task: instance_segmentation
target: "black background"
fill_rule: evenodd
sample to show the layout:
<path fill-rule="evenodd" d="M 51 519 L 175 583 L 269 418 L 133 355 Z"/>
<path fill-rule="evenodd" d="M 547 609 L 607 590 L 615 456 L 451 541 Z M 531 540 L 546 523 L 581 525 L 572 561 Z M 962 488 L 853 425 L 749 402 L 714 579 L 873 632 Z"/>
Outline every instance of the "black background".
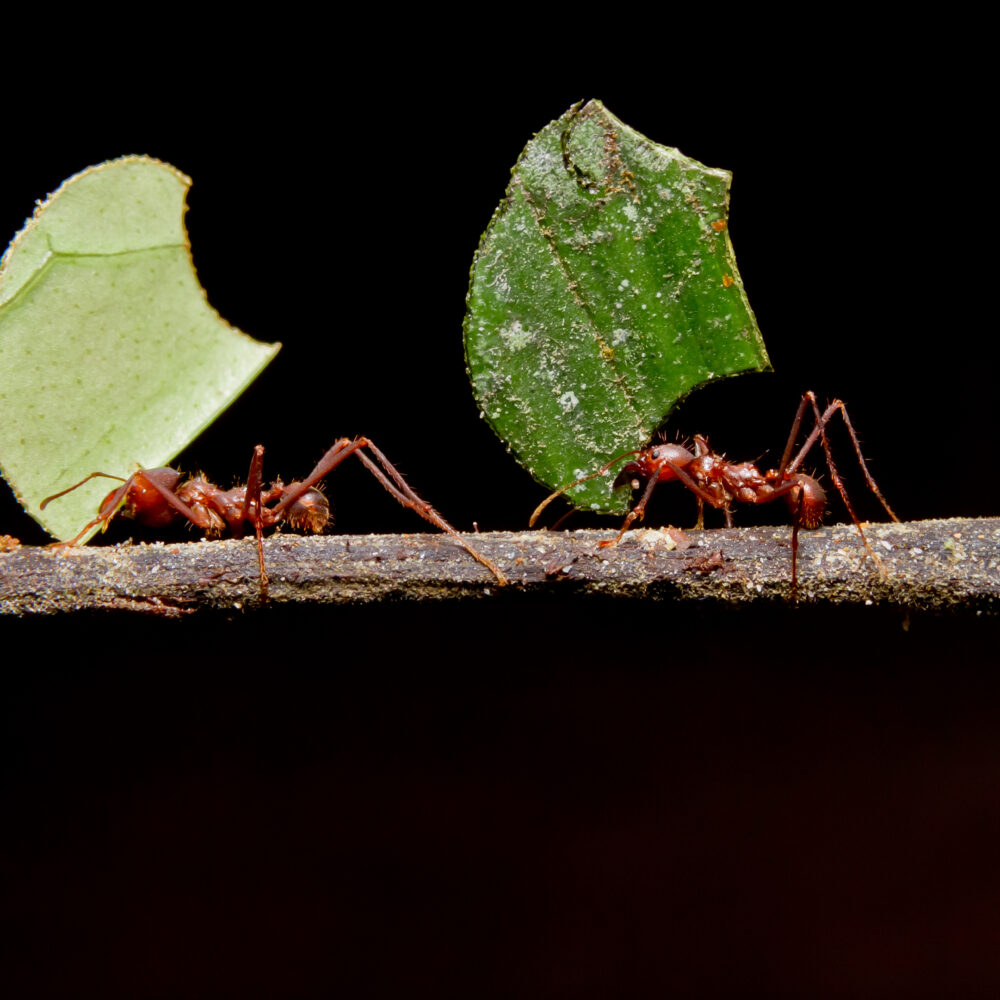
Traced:
<path fill-rule="evenodd" d="M 1000 715 L 994 623 L 784 608 L 737 615 L 665 605 L 520 601 L 515 594 L 490 605 L 354 608 L 174 624 L 107 619 L 5 623 L 2 865 L 5 957 L 0 974 L 21 995 L 53 995 L 88 982 L 127 996 L 379 995 L 424 986 L 444 995 L 648 995 L 877 996 L 994 995 L 1000 981 L 995 932 L 1000 920 Z M 211 302 L 233 325 L 285 348 L 252 388 L 177 461 L 225 484 L 244 477 L 254 443 L 266 445 L 268 473 L 303 474 L 339 435 L 368 434 L 443 513 L 461 527 L 520 529 L 543 494 L 479 419 L 464 371 L 461 325 L 471 257 L 526 139 L 577 100 L 593 96 L 649 137 L 734 174 L 729 233 L 776 373 L 726 381 L 693 394 L 669 425 L 680 434 L 702 432 L 733 458 L 780 450 L 802 390 L 846 400 L 882 489 L 903 519 L 998 513 L 995 455 L 993 189 L 979 81 L 944 64 L 937 49 L 853 38 L 821 55 L 815 40 L 769 59 L 741 59 L 719 36 L 682 61 L 656 50 L 656 76 L 640 81 L 620 59 L 597 75 L 556 68 L 524 78 L 487 51 L 353 62 L 339 48 L 325 65 L 294 50 L 233 50 L 231 71 L 206 83 L 199 53 L 172 87 L 150 72 L 122 97 L 112 75 L 68 80 L 22 127 L 23 145 L 1 165 L 0 230 L 13 236 L 38 199 L 80 168 L 130 152 L 166 159 L 193 178 L 187 221 L 196 267 Z M 340 468 L 329 485 L 343 532 L 421 530 L 360 468 Z M 46 540 L 11 501 L 0 508 L 0 529 L 33 543 Z M 841 464 L 864 516 L 879 517 L 845 454 Z"/>

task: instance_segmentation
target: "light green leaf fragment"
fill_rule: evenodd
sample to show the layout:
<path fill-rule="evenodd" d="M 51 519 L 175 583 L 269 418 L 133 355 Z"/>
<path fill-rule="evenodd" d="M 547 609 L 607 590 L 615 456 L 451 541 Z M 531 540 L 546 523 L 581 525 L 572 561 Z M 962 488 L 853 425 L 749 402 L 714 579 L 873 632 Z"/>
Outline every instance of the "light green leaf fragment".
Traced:
<path fill-rule="evenodd" d="M 60 540 L 70 538 L 95 516 L 100 501 L 116 484 L 98 479 L 39 510 L 39 501 L 98 471 L 126 477 L 137 467 L 163 467 L 229 406 L 276 354 L 281 344 L 261 344 L 226 323 L 209 305 L 195 273 L 183 220 L 189 178 L 167 164 L 145 157 L 128 157 L 87 169 L 68 180 L 38 208 L 0 260 L 0 469 L 29 514 Z"/>
<path fill-rule="evenodd" d="M 615 118 L 597 101 L 575 106 L 536 135 L 526 146 L 512 172 L 512 181 L 484 236 L 473 263 L 465 327 L 467 369 L 483 416 L 537 480 L 553 491 L 593 471 L 618 454 L 645 446 L 679 400 L 698 386 L 719 377 L 771 367 L 740 278 L 726 227 L 731 174 L 706 167 L 673 149 L 657 145 Z M 612 491 L 613 473 L 573 488 L 567 498 L 577 506 L 610 513 L 627 510 L 629 490 Z"/>

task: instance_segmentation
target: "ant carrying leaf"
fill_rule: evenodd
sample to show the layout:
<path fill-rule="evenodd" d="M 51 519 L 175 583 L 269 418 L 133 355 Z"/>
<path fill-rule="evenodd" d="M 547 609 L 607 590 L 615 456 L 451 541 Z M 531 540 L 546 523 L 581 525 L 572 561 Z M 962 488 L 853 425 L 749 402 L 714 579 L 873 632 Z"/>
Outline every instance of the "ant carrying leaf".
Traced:
<path fill-rule="evenodd" d="M 386 457 L 368 438 L 338 439 L 304 480 L 284 485 L 279 479 L 265 490 L 262 484 L 263 446 L 256 445 L 245 486 L 224 490 L 200 476 L 184 479 L 183 474 L 169 467 L 137 471 L 126 479 L 97 471 L 74 485 L 41 501 L 41 508 L 96 477 L 116 479 L 123 483 L 105 497 L 96 516 L 72 540 L 56 543 L 57 548 L 77 545 L 95 525 L 105 529 L 118 513 L 154 528 L 163 528 L 184 518 L 210 537 L 218 537 L 228 530 L 234 538 L 242 538 L 245 524 L 251 523 L 256 533 L 262 599 L 266 599 L 268 580 L 265 568 L 262 540 L 263 529 L 285 522 L 298 531 L 322 532 L 330 520 L 329 501 L 315 486 L 346 458 L 354 454 L 396 500 L 451 536 L 495 576 L 500 586 L 509 582 L 495 563 L 475 548 L 428 503 L 420 498 Z"/>
<path fill-rule="evenodd" d="M 535 509 L 528 525 L 533 527 L 546 507 L 556 498 L 581 483 L 606 474 L 617 463 L 631 456 L 636 458 L 621 469 L 612 486 L 616 489 L 630 482 L 635 489 L 646 482 L 641 497 L 628 514 L 616 539 L 599 543 L 601 548 L 616 545 L 635 520 L 642 520 L 654 488 L 661 482 L 678 481 L 694 494 L 698 501 L 698 529 L 703 528 L 704 503 L 723 511 L 727 527 L 732 527 L 732 503 L 762 504 L 783 498 L 792 518 L 792 594 L 797 592 L 798 528 L 814 529 L 820 526 L 826 509 L 826 493 L 816 479 L 797 471 L 817 441 L 821 441 L 830 475 L 868 552 L 884 579 L 885 569 L 865 534 L 834 463 L 826 433 L 828 423 L 838 411 L 846 426 L 868 485 L 894 522 L 898 520 L 871 475 L 862 454 L 859 442 L 842 401 L 834 399 L 821 414 L 814 392 L 808 391 L 802 397 L 778 468 L 762 474 L 753 462 L 733 463 L 712 451 L 704 437 L 695 435 L 693 452 L 678 444 L 658 444 L 619 455 L 590 475 L 577 480 L 553 493 Z M 814 427 L 793 459 L 792 455 L 808 406 L 815 415 Z"/>

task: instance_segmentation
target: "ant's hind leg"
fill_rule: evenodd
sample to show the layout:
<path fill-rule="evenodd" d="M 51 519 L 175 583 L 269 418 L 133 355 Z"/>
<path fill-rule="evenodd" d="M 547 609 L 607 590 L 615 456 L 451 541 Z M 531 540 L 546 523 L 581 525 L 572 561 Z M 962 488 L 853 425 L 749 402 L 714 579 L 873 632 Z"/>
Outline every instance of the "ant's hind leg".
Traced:
<path fill-rule="evenodd" d="M 866 550 L 878 569 L 880 576 L 886 578 L 887 574 L 880 558 L 872 547 L 854 510 L 834 462 L 825 428 L 835 413 L 839 411 L 847 427 L 861 467 L 869 486 L 894 521 L 898 519 L 885 500 L 870 474 L 862 454 L 858 440 L 848 417 L 844 403 L 840 400 L 833 400 L 821 414 L 814 392 L 809 391 L 803 396 L 792 431 L 797 435 L 802 413 L 806 405 L 811 405 L 815 418 L 815 425 L 793 461 L 781 470 L 787 474 L 795 472 L 818 438 L 821 442 L 830 476 L 861 538 Z"/>
<path fill-rule="evenodd" d="M 324 478 L 339 464 L 366 443 L 364 438 L 347 439 L 343 438 L 335 442 L 320 460 L 310 474 L 303 480 L 292 485 L 283 493 L 282 498 L 271 510 L 271 514 L 278 515 L 297 500 L 317 483 Z"/>
<path fill-rule="evenodd" d="M 378 461 L 378 466 L 363 451 L 355 449 L 357 456 L 368 469 L 390 494 L 394 496 L 401 505 L 412 510 L 441 530 L 449 534 L 494 575 L 502 587 L 509 582 L 497 565 L 473 546 L 427 502 L 417 495 L 398 471 L 381 451 L 368 439 L 358 438 L 359 447 L 366 447 Z"/>
<path fill-rule="evenodd" d="M 877 497 L 892 520 L 899 521 L 878 487 L 868 468 L 862 453 L 861 446 L 844 404 L 841 400 L 836 399 L 821 413 L 814 393 L 810 390 L 804 394 L 799 406 L 780 469 L 781 473 L 794 473 L 817 440 L 821 441 L 831 476 L 847 508 L 854 516 L 844 488 L 833 461 L 825 429 L 832 417 L 839 411 L 849 433 L 859 464 L 871 491 Z M 815 425 L 793 461 L 788 464 L 788 458 L 799 430 L 803 413 L 807 405 L 811 405 L 815 418 Z"/>

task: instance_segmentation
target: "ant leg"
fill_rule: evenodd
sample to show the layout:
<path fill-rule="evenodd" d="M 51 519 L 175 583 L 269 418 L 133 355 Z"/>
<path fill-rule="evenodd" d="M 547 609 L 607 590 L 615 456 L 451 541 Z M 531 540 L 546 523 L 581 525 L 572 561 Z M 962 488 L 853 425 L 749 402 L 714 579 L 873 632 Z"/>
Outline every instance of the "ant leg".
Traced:
<path fill-rule="evenodd" d="M 786 474 L 794 472 L 804 459 L 809 450 L 815 445 L 818 438 L 821 442 L 830 475 L 869 555 L 877 567 L 880 575 L 885 579 L 887 574 L 880 558 L 867 539 L 860 521 L 855 512 L 836 468 L 825 430 L 826 425 L 839 408 L 847 421 L 844 405 L 840 400 L 834 400 L 821 415 L 814 393 L 810 390 L 803 396 L 792 432 L 797 433 L 803 411 L 807 403 L 812 405 L 816 423 L 794 460 L 782 471 Z M 860 447 L 849 421 L 847 422 L 859 460 L 869 484 L 893 519 L 897 519 L 882 497 L 868 471 L 861 454 Z M 797 533 L 799 525 L 801 506 L 801 497 L 793 518 L 793 594 L 796 581 L 795 576 L 797 548 Z M 774 497 L 781 494 L 777 490 Z"/>
<path fill-rule="evenodd" d="M 200 529 L 205 530 L 209 527 L 208 521 L 185 503 L 171 490 L 161 484 L 155 476 L 143 474 L 149 472 L 172 470 L 145 470 L 140 468 L 127 479 L 103 473 L 93 473 L 76 485 L 47 498 L 41 504 L 42 509 L 49 502 L 77 488 L 96 476 L 101 476 L 121 481 L 123 485 L 107 498 L 107 502 L 103 504 L 97 518 L 88 523 L 76 537 L 68 542 L 55 543 L 61 546 L 75 545 L 90 529 L 99 524 L 103 524 L 102 531 L 106 528 L 118 510 L 138 476 L 142 475 L 145 484 L 159 494 L 168 505 Z"/>
<path fill-rule="evenodd" d="M 696 523 L 693 529 L 699 531 L 704 530 L 704 501 L 700 496 L 696 496 L 698 513 Z"/>
<path fill-rule="evenodd" d="M 649 480 L 640 500 L 627 515 L 616 539 L 602 541 L 598 544 L 598 548 L 610 547 L 618 544 L 634 520 L 644 518 L 645 508 L 652 494 L 653 490 L 659 481 L 663 466 L 659 466 Z"/>
<path fill-rule="evenodd" d="M 320 460 L 310 474 L 303 481 L 293 484 L 285 490 L 279 503 L 270 509 L 272 514 L 277 515 L 298 499 L 318 482 L 324 478 L 343 460 L 363 446 L 365 439 L 361 438 L 352 439 L 342 438 L 335 442 Z"/>
<path fill-rule="evenodd" d="M 85 535 L 94 527 L 101 525 L 101 532 L 105 531 L 113 518 L 118 512 L 135 477 L 133 476 L 126 480 L 122 480 L 123 484 L 110 497 L 107 504 L 103 505 L 99 515 L 82 528 L 79 533 L 70 540 L 52 543 L 51 548 L 60 549 L 76 546 Z M 63 495 L 77 487 L 72 487 L 68 489 L 45 499 L 40 505 L 43 509 L 47 502 Z M 93 473 L 76 486 L 78 486 L 96 476 L 103 476 L 116 479 L 121 478 L 101 473 Z"/>
<path fill-rule="evenodd" d="M 775 500 L 787 494 L 791 493 L 793 497 L 792 518 L 792 564 L 791 595 L 793 601 L 797 601 L 797 567 L 798 545 L 798 533 L 802 523 L 802 509 L 805 497 L 805 493 L 801 485 L 794 481 L 790 481 L 774 489 L 768 498 L 768 502 Z M 876 563 L 880 565 L 877 558 L 868 545 L 862 531 L 862 538 L 870 553 L 874 556 Z"/>
<path fill-rule="evenodd" d="M 668 460 L 661 465 L 650 479 L 640 500 L 628 515 L 616 539 L 599 543 L 599 547 L 605 547 L 617 544 L 636 518 L 642 519 L 647 504 L 664 468 L 668 467 L 682 484 L 697 496 L 699 508 L 698 528 L 703 529 L 704 523 L 704 502 L 722 509 L 725 515 L 727 528 L 733 526 L 731 511 L 728 506 L 719 503 L 683 468 Z"/>
<path fill-rule="evenodd" d="M 868 553 L 876 565 L 883 580 L 888 576 L 881 560 L 870 544 L 849 499 L 845 488 L 834 463 L 825 428 L 835 413 L 839 411 L 847 427 L 861 467 L 869 486 L 894 521 L 898 519 L 882 495 L 868 469 L 862 454 L 859 442 L 848 417 L 844 403 L 840 400 L 834 400 L 821 414 L 814 392 L 808 391 L 803 395 L 792 431 L 797 434 L 803 412 L 807 404 L 811 405 L 814 413 L 815 425 L 795 458 L 782 472 L 787 474 L 796 470 L 818 438 L 821 442 L 829 471 L 832 479 Z M 791 447 L 786 446 L 786 455 Z"/>
<path fill-rule="evenodd" d="M 696 495 L 699 505 L 699 517 L 697 526 L 699 530 L 704 529 L 704 503 L 722 510 L 725 516 L 727 529 L 733 527 L 732 515 L 728 504 L 720 503 L 701 487 L 699 483 L 683 468 L 668 460 L 666 463 L 681 483 L 688 489 Z"/>
<path fill-rule="evenodd" d="M 206 516 L 200 514 L 182 500 L 172 491 L 163 486 L 150 476 L 144 476 L 145 480 L 162 498 L 167 504 L 201 530 L 206 531 L 211 527 L 211 523 Z M 141 469 L 131 477 L 129 482 L 145 471 Z"/>
<path fill-rule="evenodd" d="M 780 469 L 782 473 L 795 471 L 813 446 L 818 437 L 821 438 L 832 477 L 848 509 L 850 508 L 840 480 L 833 465 L 825 432 L 825 428 L 835 413 L 839 411 L 846 426 L 863 473 L 871 491 L 879 500 L 893 521 L 900 521 L 885 499 L 870 473 L 862 453 L 860 444 L 850 420 L 844 403 L 838 399 L 829 404 L 821 415 L 814 392 L 810 391 L 803 396 L 793 428 L 793 436 L 790 440 Z M 807 404 L 811 404 L 815 416 L 816 424 L 793 461 L 786 466 L 787 456 L 791 452 L 792 442 L 797 435 L 803 410 Z"/>
<path fill-rule="evenodd" d="M 509 582 L 495 563 L 466 541 L 464 537 L 427 502 L 418 496 L 383 453 L 367 438 L 359 438 L 354 452 L 361 461 L 390 494 L 394 496 L 401 505 L 412 510 L 441 530 L 449 534 L 496 577 L 499 585 L 504 586 Z M 359 448 L 366 447 L 377 459 L 381 469 Z"/>
<path fill-rule="evenodd" d="M 801 510 L 804 497 L 804 490 L 798 486 L 795 494 L 796 498 L 792 524 L 792 572 L 791 591 L 792 601 L 797 603 L 797 566 L 798 544 L 798 535 L 801 519 Z"/>
<path fill-rule="evenodd" d="M 287 490 L 282 499 L 272 510 L 272 514 L 278 514 L 337 466 L 346 458 L 355 453 L 383 486 L 400 504 L 413 510 L 440 529 L 450 534 L 478 561 L 492 572 L 502 586 L 509 583 L 496 565 L 472 546 L 438 513 L 415 493 L 383 454 L 367 438 L 359 437 L 352 440 L 344 438 L 335 442 L 306 479 Z M 373 453 L 393 481 L 360 450 L 366 447 Z"/>
<path fill-rule="evenodd" d="M 794 471 L 807 453 L 808 447 L 801 450 L 793 465 L 789 468 L 789 460 L 801 427 L 802 420 L 810 396 L 815 396 L 810 390 L 804 395 L 800 401 L 782 457 L 778 471 L 781 476 L 787 471 Z M 810 448 L 815 439 L 814 439 L 808 443 Z"/>
<path fill-rule="evenodd" d="M 574 514 L 578 513 L 578 509 L 571 507 L 561 515 L 553 524 L 551 530 L 555 531 L 560 530 L 563 526 Z"/>
<path fill-rule="evenodd" d="M 258 444 L 254 449 L 245 490 L 244 501 L 238 526 L 234 530 L 234 536 L 238 538 L 242 533 L 242 526 L 252 507 L 259 566 L 261 601 L 267 601 L 268 578 L 266 573 L 262 542 L 262 530 L 263 526 L 261 496 L 262 465 L 264 450 L 263 446 Z"/>

